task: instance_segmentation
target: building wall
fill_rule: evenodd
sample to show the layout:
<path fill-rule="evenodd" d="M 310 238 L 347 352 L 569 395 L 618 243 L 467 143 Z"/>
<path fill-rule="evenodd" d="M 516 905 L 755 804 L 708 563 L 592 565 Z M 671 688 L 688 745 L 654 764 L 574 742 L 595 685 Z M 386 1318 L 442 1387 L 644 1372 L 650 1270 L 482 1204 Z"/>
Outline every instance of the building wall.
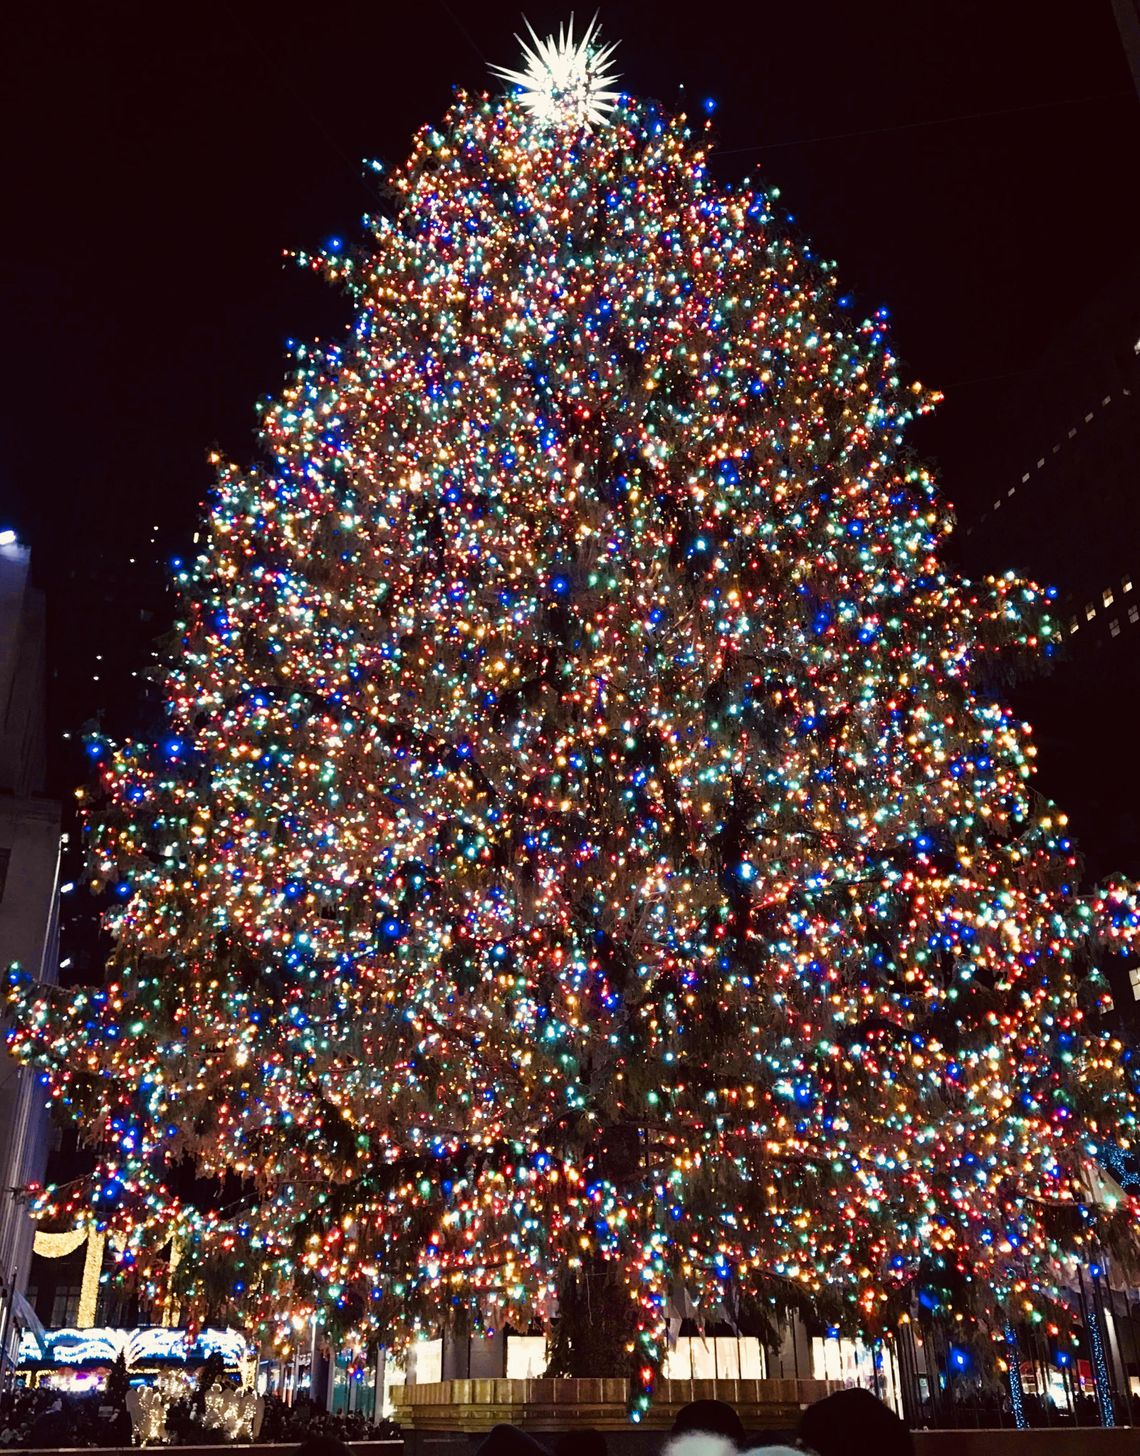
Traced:
<path fill-rule="evenodd" d="M 55 981 L 58 959 L 60 805 L 44 794 L 46 751 L 45 704 L 45 614 L 43 596 L 29 581 L 29 553 L 16 542 L 0 545 L 0 968 L 17 963 L 40 980 Z M 0 1276 L 6 1289 L 25 1290 L 34 1231 L 22 1190 L 42 1180 L 51 1128 L 36 1075 L 0 1052 Z"/>
<path fill-rule="evenodd" d="M 1011 571 L 1057 590 L 1055 617 L 1060 629 L 1051 660 L 1031 683 L 997 686 L 1032 727 L 1038 747 L 1037 788 L 1069 815 L 1091 879 L 1140 874 L 1140 777 L 1135 770 L 1135 726 L 1140 710 L 1140 268 L 1103 287 L 1056 335 L 1053 345 L 994 400 L 992 433 L 958 472 L 984 488 L 984 506 L 960 513 L 955 546 L 969 575 Z"/>

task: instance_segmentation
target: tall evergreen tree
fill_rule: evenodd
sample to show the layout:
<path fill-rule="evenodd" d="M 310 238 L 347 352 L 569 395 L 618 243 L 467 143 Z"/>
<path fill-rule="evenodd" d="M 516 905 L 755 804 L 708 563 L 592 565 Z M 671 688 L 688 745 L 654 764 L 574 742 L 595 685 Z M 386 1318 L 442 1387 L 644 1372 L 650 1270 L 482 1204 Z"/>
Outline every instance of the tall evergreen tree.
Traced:
<path fill-rule="evenodd" d="M 648 1398 L 676 1283 L 705 1309 L 773 1300 L 806 1304 L 847 1330 L 887 1328 L 920 1285 L 999 1335 L 1009 1314 L 1064 1302 L 1064 1262 L 1098 1240 L 1129 1245 L 1136 1206 L 1093 1207 L 1082 1163 L 1105 1130 L 1132 1140 L 1137 1109 L 1119 1069 L 1097 958 L 1136 939 L 1137 903 L 1126 886 L 1085 896 L 1063 816 L 1031 792 L 1031 740 L 998 697 L 1002 667 L 1051 651 L 1042 593 L 1011 578 L 964 582 L 942 560 L 952 516 L 903 434 L 933 397 L 901 378 L 882 315 L 860 320 L 826 264 L 792 234 L 772 192 L 716 185 L 685 119 L 609 93 L 596 34 L 532 57 L 521 97 L 459 97 L 441 127 L 423 130 L 361 245 L 305 260 L 347 289 L 355 319 L 339 344 L 300 348 L 280 398 L 261 412 L 262 462 L 247 470 L 222 462 L 196 559 L 180 576 L 182 619 L 163 679 L 169 726 L 158 741 L 102 745 L 101 786 L 90 807 L 95 882 L 119 887 L 108 987 L 61 994 L 16 978 L 13 1042 L 102 1152 L 93 1202 L 140 1269 L 178 1240 L 181 1298 L 213 1301 L 229 1260 L 235 1319 L 257 1314 L 284 1343 L 294 1315 L 330 1305 L 349 1337 L 398 1339 L 446 1318 L 498 1326 L 564 1318 L 555 1346 L 562 1369 L 591 1363 L 571 1316 L 597 1298 Z M 201 1177 L 241 1180 L 237 1199 L 204 1207 L 186 1194 L 186 1160 Z"/>

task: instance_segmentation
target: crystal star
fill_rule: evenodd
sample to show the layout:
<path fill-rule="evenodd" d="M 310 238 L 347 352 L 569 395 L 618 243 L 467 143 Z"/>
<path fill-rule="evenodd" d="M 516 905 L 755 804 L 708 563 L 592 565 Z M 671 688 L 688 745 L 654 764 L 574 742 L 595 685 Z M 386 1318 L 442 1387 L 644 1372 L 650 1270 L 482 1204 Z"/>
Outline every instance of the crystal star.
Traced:
<path fill-rule="evenodd" d="M 600 32 L 596 15 L 579 41 L 574 39 L 574 22 L 571 14 L 569 25 L 560 27 L 558 36 L 540 40 L 530 23 L 526 22 L 534 46 L 519 37 L 526 69 L 516 70 L 496 66 L 491 68 L 495 74 L 521 89 L 519 99 L 539 120 L 564 125 L 602 124 L 621 94 L 611 86 L 619 77 L 612 70 L 611 58 L 617 43 L 604 46 L 597 45 Z"/>

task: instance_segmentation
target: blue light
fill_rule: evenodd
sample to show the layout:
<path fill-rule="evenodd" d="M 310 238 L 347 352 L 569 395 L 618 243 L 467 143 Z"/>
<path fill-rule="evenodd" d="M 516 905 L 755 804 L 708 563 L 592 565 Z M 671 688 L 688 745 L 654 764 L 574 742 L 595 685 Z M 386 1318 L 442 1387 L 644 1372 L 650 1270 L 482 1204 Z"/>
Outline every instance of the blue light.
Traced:
<path fill-rule="evenodd" d="M 716 110 L 718 104 L 714 98 L 708 97 L 703 101 L 703 108 L 706 114 L 712 115 Z"/>
<path fill-rule="evenodd" d="M 551 578 L 550 585 L 551 591 L 557 596 L 563 596 L 568 594 L 570 590 L 570 582 L 568 577 L 564 575 L 557 575 Z"/>
<path fill-rule="evenodd" d="M 1023 1394 L 1020 1373 L 1020 1360 L 1015 1332 L 1011 1323 L 1005 1326 L 1005 1336 L 1008 1352 L 1009 1380 L 1011 1404 L 1016 1426 L 1020 1429 L 1025 1429 L 1028 1424 L 1024 1409 Z"/>

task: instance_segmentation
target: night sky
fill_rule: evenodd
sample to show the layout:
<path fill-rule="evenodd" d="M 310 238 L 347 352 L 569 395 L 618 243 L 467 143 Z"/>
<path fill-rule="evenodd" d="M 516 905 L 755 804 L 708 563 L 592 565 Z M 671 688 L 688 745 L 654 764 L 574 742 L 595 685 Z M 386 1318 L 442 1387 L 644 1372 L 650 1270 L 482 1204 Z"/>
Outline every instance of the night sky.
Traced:
<path fill-rule="evenodd" d="M 0 393 L 0 521 L 29 542 L 51 606 L 52 732 L 74 731 L 100 710 L 115 732 L 142 723 L 148 711 L 133 678 L 170 615 L 169 561 L 188 549 L 215 446 L 242 462 L 255 452 L 253 404 L 282 378 L 284 339 L 337 334 L 349 320 L 348 301 L 283 259 L 283 251 L 352 235 L 376 197 L 360 160 L 402 161 L 415 128 L 442 116 L 453 85 L 494 88 L 486 63 L 516 63 L 520 0 L 376 1 L 301 8 L 234 1 L 190 6 L 39 4 L 5 16 L 3 154 L 7 225 L 0 236 L 4 383 Z M 1140 200 L 1135 184 L 1140 114 L 1108 0 L 1061 6 L 1018 0 L 959 0 L 941 7 L 910 0 L 709 1 L 684 7 L 606 0 L 600 14 L 607 38 L 618 38 L 623 86 L 704 118 L 704 98 L 716 99 L 714 171 L 726 183 L 750 176 L 781 189 L 782 201 L 865 310 L 887 305 L 906 370 L 948 396 L 938 416 L 915 437 L 965 518 L 994 493 L 986 459 L 1002 432 L 1000 397 L 1090 291 L 1135 259 Z M 563 5 L 526 0 L 527 14 L 541 34 L 567 16 Z M 80 772 L 78 761 L 57 754 L 56 788 L 65 794 Z"/>

